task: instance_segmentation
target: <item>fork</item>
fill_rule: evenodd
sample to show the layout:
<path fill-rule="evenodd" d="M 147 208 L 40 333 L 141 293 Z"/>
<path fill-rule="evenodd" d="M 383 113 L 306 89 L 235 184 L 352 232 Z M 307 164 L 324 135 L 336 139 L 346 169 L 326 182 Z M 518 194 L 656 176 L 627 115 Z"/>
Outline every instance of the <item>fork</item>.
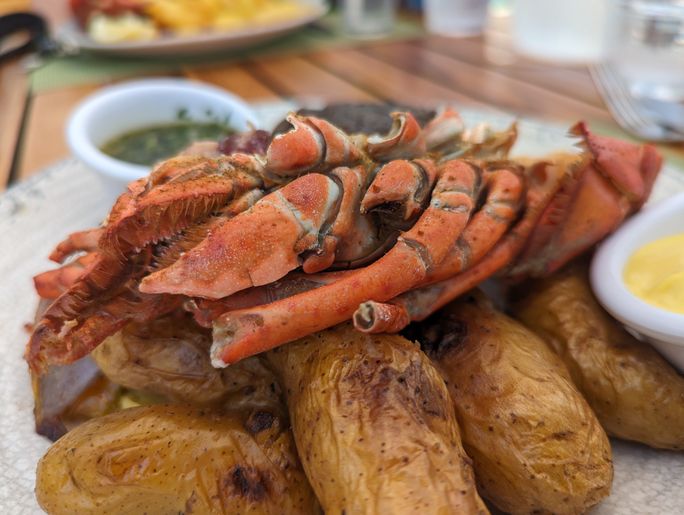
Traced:
<path fill-rule="evenodd" d="M 591 76 L 612 115 L 621 127 L 633 135 L 643 139 L 654 141 L 684 141 L 684 133 L 672 129 L 659 124 L 649 117 L 636 98 L 631 94 L 622 78 L 608 65 L 599 64 L 590 67 Z"/>

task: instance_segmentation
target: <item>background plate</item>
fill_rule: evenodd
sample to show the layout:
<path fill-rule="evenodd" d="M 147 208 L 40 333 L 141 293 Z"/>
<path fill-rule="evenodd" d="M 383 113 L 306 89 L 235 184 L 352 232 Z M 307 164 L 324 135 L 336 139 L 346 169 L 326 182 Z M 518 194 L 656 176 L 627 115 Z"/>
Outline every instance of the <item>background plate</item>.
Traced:
<path fill-rule="evenodd" d="M 28 336 L 23 325 L 32 320 L 37 302 L 31 279 L 34 274 L 55 266 L 46 257 L 55 244 L 70 232 L 95 226 L 104 218 L 117 193 L 105 190 L 98 177 L 72 159 L 57 164 L 0 196 L 0 268 L 4 286 L 0 301 L 0 354 L 4 357 L 0 362 L 0 504 L 2 513 L 21 514 L 40 513 L 33 494 L 36 464 L 49 445 L 48 441 L 34 433 L 32 412 L 33 400 L 26 364 L 21 356 Z M 615 477 L 611 496 L 591 513 L 601 515 L 659 515 L 684 513 L 684 454 L 654 450 L 635 444 L 613 441 Z M 550 151 L 572 148 L 574 141 L 565 137 L 566 126 L 523 120 L 520 124 L 520 138 L 513 151 L 518 155 L 541 155 Z M 684 171 L 666 166 L 657 181 L 651 203 L 684 190 Z M 292 103 L 259 104 L 255 108 L 266 128 L 280 120 Z M 513 119 L 465 110 L 462 115 L 468 125 L 486 120 L 498 127 L 505 127 Z"/>
<path fill-rule="evenodd" d="M 57 34 L 57 39 L 69 45 L 92 52 L 114 55 L 131 56 L 174 56 L 216 52 L 220 50 L 234 50 L 265 42 L 293 31 L 324 16 L 328 10 L 328 4 L 323 0 L 297 0 L 310 8 L 297 17 L 269 24 L 259 25 L 228 31 L 209 30 L 205 32 L 187 36 L 163 35 L 151 41 L 134 41 L 109 44 L 99 43 L 90 38 L 73 19 L 60 27 Z"/>

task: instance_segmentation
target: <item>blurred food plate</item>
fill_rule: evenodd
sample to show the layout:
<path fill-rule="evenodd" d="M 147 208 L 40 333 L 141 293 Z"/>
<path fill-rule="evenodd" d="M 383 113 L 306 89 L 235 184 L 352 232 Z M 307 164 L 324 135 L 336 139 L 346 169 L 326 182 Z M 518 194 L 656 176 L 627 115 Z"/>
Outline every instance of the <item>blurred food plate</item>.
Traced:
<path fill-rule="evenodd" d="M 252 22 L 246 20 L 233 24 L 229 29 L 226 22 L 226 28 L 213 27 L 200 29 L 194 32 L 172 31 L 161 31 L 158 36 L 151 39 L 131 40 L 112 42 L 98 42 L 73 19 L 58 29 L 57 39 L 67 47 L 93 52 L 113 55 L 132 56 L 173 56 L 215 52 L 223 50 L 233 50 L 248 47 L 259 43 L 263 43 L 296 30 L 319 19 L 327 13 L 329 7 L 326 0 L 290 0 L 298 8 L 286 17 Z"/>

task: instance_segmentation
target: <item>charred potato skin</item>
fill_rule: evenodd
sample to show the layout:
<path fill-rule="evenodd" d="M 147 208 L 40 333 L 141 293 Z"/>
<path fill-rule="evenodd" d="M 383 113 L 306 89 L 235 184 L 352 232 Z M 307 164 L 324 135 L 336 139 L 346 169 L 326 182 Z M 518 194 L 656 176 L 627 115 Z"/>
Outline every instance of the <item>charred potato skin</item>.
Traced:
<path fill-rule="evenodd" d="M 513 306 L 515 316 L 543 338 L 561 358 L 570 371 L 573 380 L 590 404 L 606 431 L 613 436 L 646 444 L 653 447 L 676 450 L 684 450 L 684 378 L 649 345 L 637 340 L 603 310 L 594 297 L 589 285 L 586 265 L 577 265 L 544 280 L 536 281 L 522 290 Z"/>
<path fill-rule="evenodd" d="M 105 375 L 113 382 L 129 388 L 137 389 L 164 396 L 172 401 L 186 402 L 207 405 L 219 402 L 226 389 L 226 383 L 223 372 L 212 367 L 207 357 L 212 335 L 207 330 L 200 328 L 187 319 L 169 316 L 154 321 L 148 324 L 130 324 L 114 335 L 108 338 L 90 354 Z"/>
<path fill-rule="evenodd" d="M 224 411 L 184 406 L 159 405 L 129 409 L 89 421 L 70 432 L 53 445 L 39 463 L 37 472 L 36 493 L 40 505 L 50 514 L 161 513 L 251 513 L 255 514 L 318 513 L 317 501 L 299 464 L 291 434 L 278 416 L 265 410 Z"/>
<path fill-rule="evenodd" d="M 103 372 L 112 382 L 133 389 L 159 395 L 172 402 L 186 403 L 200 406 L 225 405 L 228 401 L 232 407 L 238 407 L 245 401 L 252 407 L 260 397 L 262 405 L 275 405 L 273 399 L 279 396 L 279 388 L 272 373 L 264 367 L 260 357 L 248 358 L 237 365 L 218 370 L 211 365 L 209 354 L 211 343 L 211 332 L 198 326 L 189 317 L 177 316 L 167 316 L 144 325 L 130 324 L 121 331 L 107 339 L 90 354 Z"/>
<path fill-rule="evenodd" d="M 382 335 L 368 336 L 355 331 L 346 324 L 331 330 L 315 334 L 268 353 L 268 359 L 280 376 L 286 393 L 296 443 L 305 470 L 325 512 L 333 514 L 390 514 L 417 513 L 453 514 L 489 513 L 476 492 L 470 461 L 463 451 L 455 418 L 444 382 L 418 346 L 398 336 Z"/>
<path fill-rule="evenodd" d="M 588 405 L 571 382 L 568 372 L 558 358 L 539 338 L 517 322 L 494 310 L 486 300 L 479 296 L 447 306 L 441 316 L 441 329 L 446 337 L 429 352 L 444 375 L 455 406 L 466 452 L 473 459 L 475 472 L 482 494 L 502 510 L 513 514 L 534 513 L 582 513 L 609 494 L 613 473 L 610 444 L 605 433 Z"/>

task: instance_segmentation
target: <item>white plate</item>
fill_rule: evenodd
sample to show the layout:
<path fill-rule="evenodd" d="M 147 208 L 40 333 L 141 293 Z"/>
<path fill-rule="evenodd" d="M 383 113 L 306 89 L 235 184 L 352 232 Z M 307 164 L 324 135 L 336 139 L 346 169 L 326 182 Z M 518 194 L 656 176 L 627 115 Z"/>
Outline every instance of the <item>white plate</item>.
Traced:
<path fill-rule="evenodd" d="M 33 400 L 26 365 L 21 356 L 27 337 L 23 324 L 31 320 L 37 301 L 32 285 L 31 276 L 53 266 L 46 257 L 54 245 L 69 232 L 94 226 L 105 216 L 115 195 L 104 190 L 99 178 L 74 160 L 66 160 L 12 189 L 0 197 L 0 271 L 3 283 L 3 293 L 0 297 L 0 380 L 0 493 L 0 513 L 40 513 L 33 495 L 36 463 L 48 447 L 48 441 L 35 434 L 32 414 Z M 612 494 L 592 513 L 602 515 L 655 514 L 684 514 L 684 454 L 653 450 L 639 445 L 613 441 L 615 472 Z M 528 121 L 520 123 L 520 139 L 514 150 L 517 154 L 540 155 L 553 150 L 568 149 L 572 142 L 565 137 L 565 127 Z M 653 199 L 657 200 L 684 190 L 684 171 L 665 167 L 656 184 Z M 292 106 L 280 103 L 254 107 L 266 127 L 272 125 Z M 510 120 L 492 115 L 465 111 L 463 116 L 468 124 L 488 120 L 498 126 L 505 126 Z"/>
<path fill-rule="evenodd" d="M 205 32 L 187 36 L 165 35 L 150 41 L 134 41 L 108 44 L 96 42 L 73 20 L 60 27 L 57 33 L 57 39 L 68 46 L 97 53 L 127 56 L 173 56 L 215 52 L 221 50 L 234 50 L 265 42 L 298 29 L 324 16 L 329 9 L 326 0 L 296 0 L 308 8 L 299 16 L 269 24 L 257 25 L 229 31 L 209 30 Z"/>

